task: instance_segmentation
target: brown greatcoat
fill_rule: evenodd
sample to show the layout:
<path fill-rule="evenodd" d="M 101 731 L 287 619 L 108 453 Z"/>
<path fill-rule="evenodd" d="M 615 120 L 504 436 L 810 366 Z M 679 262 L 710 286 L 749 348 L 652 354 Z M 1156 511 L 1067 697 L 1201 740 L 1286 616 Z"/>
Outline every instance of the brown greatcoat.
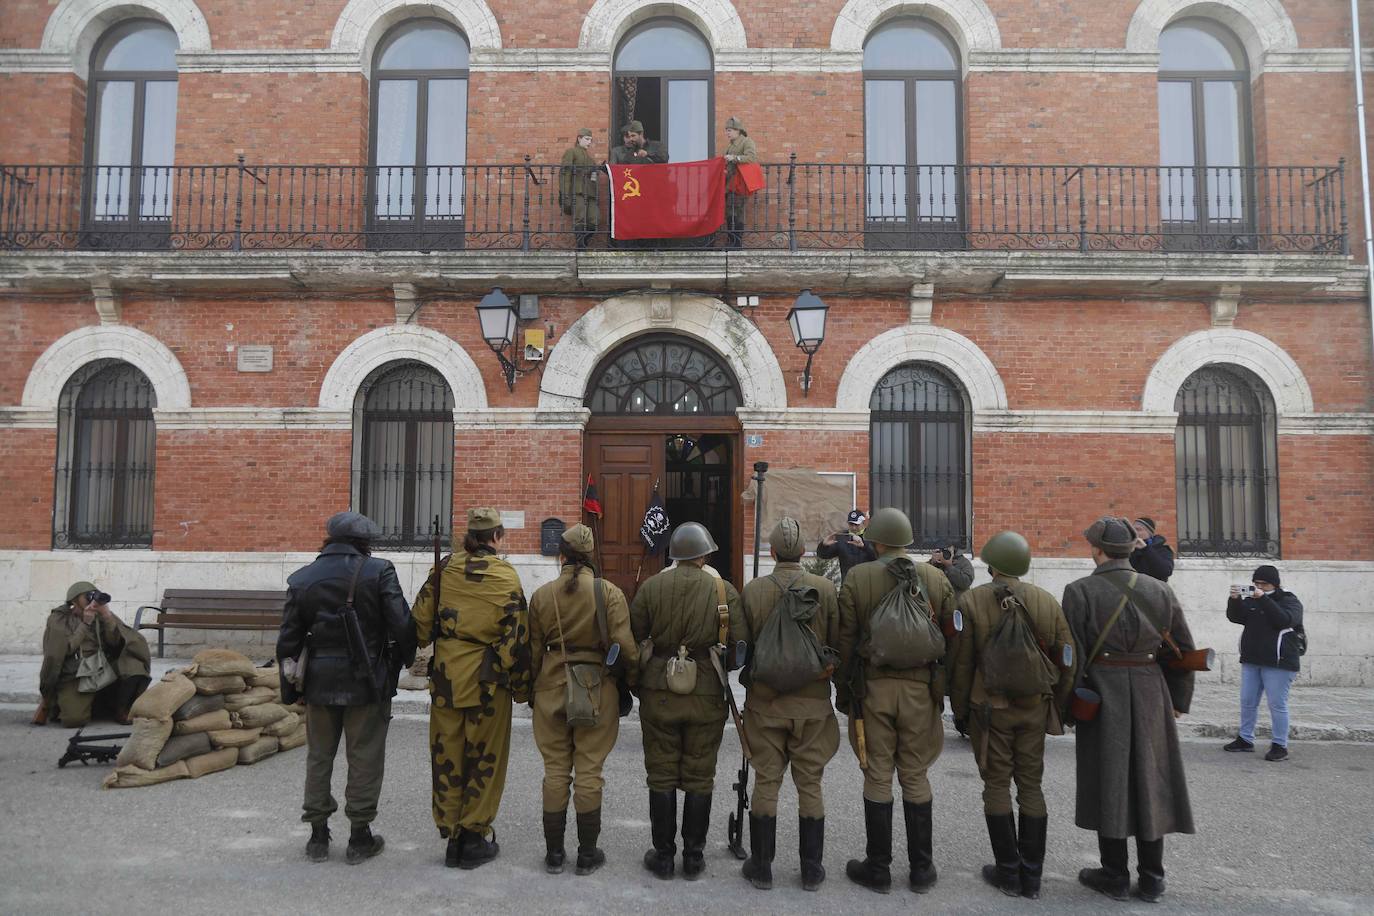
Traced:
<path fill-rule="evenodd" d="M 65 604 L 51 609 L 43 637 L 43 658 L 40 668 L 40 695 L 51 704 L 56 701 L 59 686 L 62 682 L 75 679 L 80 657 L 94 654 L 97 648 L 95 626 L 100 625 L 100 644 L 120 677 L 149 677 L 151 658 L 149 648 L 145 639 L 116 616 L 107 619 L 98 615 L 92 623 L 84 623 L 80 612 L 71 605 Z"/>
<path fill-rule="evenodd" d="M 1086 684 L 1102 696 L 1102 706 L 1095 721 L 1078 723 L 1076 738 L 1077 778 L 1076 824 L 1108 838 L 1136 837 L 1150 842 L 1170 833 L 1195 832 L 1174 715 L 1188 712 L 1194 685 L 1194 674 L 1165 668 L 1160 664 L 1120 667 L 1097 663 L 1086 672 Z M 1140 657 L 1152 653 L 1157 657 L 1161 642 L 1160 629 L 1167 629 L 1183 652 L 1196 647 L 1177 597 L 1167 584 L 1139 574 L 1131 589 L 1135 595 L 1103 642 L 1103 654 Z M 1127 584 L 1133 573 L 1127 558 L 1105 561 L 1093 573 L 1066 586 L 1062 608 L 1084 662 L 1123 597 L 1106 576 Z"/>

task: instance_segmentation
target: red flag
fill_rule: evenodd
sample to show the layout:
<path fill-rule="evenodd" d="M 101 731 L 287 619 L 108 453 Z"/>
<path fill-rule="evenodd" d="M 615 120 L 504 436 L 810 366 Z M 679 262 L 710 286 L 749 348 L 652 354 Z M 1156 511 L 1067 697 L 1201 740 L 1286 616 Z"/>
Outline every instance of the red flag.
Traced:
<path fill-rule="evenodd" d="M 636 165 L 607 164 L 611 189 L 611 235 L 617 239 L 648 239 L 702 237 L 716 232 L 724 224 L 725 161 L 721 158 L 696 162 Z"/>
<path fill-rule="evenodd" d="M 733 193 L 745 196 L 750 196 L 766 187 L 763 171 L 760 165 L 756 163 L 738 163 L 737 168 L 731 179 L 728 190 Z"/>
<path fill-rule="evenodd" d="M 595 485 L 592 476 L 588 474 L 587 485 L 584 497 L 583 510 L 588 513 L 599 519 L 603 517 L 603 509 L 599 500 Z"/>

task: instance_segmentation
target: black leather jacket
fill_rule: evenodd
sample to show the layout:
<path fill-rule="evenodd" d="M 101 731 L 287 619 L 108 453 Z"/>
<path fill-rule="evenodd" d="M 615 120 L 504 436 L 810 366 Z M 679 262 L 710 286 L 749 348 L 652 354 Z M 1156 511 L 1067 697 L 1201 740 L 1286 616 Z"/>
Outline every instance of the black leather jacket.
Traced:
<path fill-rule="evenodd" d="M 413 619 L 391 562 L 364 556 L 348 544 L 329 544 L 313 563 L 296 571 L 288 578 L 288 596 L 276 649 L 278 659 L 297 656 L 308 639 L 309 651 L 304 696 L 309 705 L 366 705 L 395 695 L 399 670 L 413 662 L 416 647 Z M 368 655 L 373 683 L 353 675 L 346 636 L 338 611 L 345 603 L 351 578 L 360 561 L 363 565 L 355 587 L 354 605 Z M 293 692 L 283 683 L 283 697 Z"/>

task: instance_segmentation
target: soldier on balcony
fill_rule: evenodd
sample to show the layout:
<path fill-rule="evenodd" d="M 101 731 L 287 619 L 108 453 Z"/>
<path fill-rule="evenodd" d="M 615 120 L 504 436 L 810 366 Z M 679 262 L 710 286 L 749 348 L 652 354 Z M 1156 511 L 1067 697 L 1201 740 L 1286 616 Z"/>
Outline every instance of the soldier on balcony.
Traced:
<path fill-rule="evenodd" d="M 598 225 L 599 217 L 598 192 L 598 167 L 589 152 L 593 139 L 591 128 L 582 127 L 578 132 L 575 145 L 567 150 L 562 157 L 559 178 L 559 201 L 563 213 L 572 217 L 577 249 L 586 249 Z"/>

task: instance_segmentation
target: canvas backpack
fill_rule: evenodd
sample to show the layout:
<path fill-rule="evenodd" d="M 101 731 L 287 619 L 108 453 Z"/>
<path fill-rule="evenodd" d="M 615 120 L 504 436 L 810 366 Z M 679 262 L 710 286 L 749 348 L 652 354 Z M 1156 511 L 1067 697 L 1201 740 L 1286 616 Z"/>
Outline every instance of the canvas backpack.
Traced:
<path fill-rule="evenodd" d="M 1024 604 L 1007 585 L 999 583 L 993 592 L 1004 612 L 1000 621 L 994 626 L 982 651 L 979 668 L 982 673 L 984 688 L 988 693 L 1017 698 L 1048 694 L 1058 681 L 1058 672 L 1041 649 Z"/>
<path fill-rule="evenodd" d="M 945 653 L 945 637 L 934 619 L 930 601 L 913 561 L 904 554 L 893 557 L 885 557 L 880 560 L 897 579 L 898 584 L 882 598 L 870 616 L 867 658 L 875 665 L 897 670 L 921 667 L 939 661 Z"/>
<path fill-rule="evenodd" d="M 829 663 L 818 638 L 809 624 L 819 609 L 820 596 L 817 588 L 794 581 L 785 585 L 773 575 L 769 577 L 782 591 L 770 617 L 766 620 L 754 642 L 751 665 L 752 682 L 760 683 L 781 694 L 790 693 L 822 677 Z"/>

